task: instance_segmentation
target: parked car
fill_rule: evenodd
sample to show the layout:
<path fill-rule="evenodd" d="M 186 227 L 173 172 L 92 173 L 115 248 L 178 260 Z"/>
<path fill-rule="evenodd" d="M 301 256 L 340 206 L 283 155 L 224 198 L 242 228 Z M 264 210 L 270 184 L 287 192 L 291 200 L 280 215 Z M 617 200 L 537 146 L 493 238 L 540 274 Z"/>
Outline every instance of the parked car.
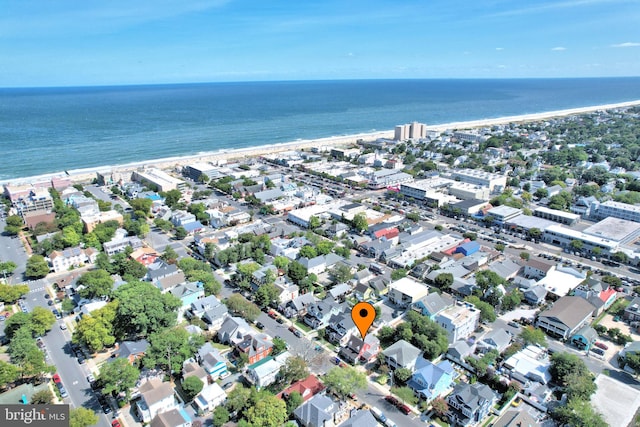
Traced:
<path fill-rule="evenodd" d="M 95 379 L 94 375 L 90 373 L 86 378 L 89 383 L 91 383 L 95 381 Z"/>
<path fill-rule="evenodd" d="M 64 387 L 60 383 L 59 387 L 59 391 L 62 398 L 64 398 L 68 397 L 68 393 Z"/>
<path fill-rule="evenodd" d="M 594 346 L 598 347 L 600 349 L 604 350 L 608 350 L 608 346 L 605 344 L 601 342 L 596 341 L 594 344 Z"/>
<path fill-rule="evenodd" d="M 398 399 L 395 397 L 391 395 L 388 395 L 383 399 L 394 406 L 396 406 L 400 403 Z"/>
<path fill-rule="evenodd" d="M 52 377 L 53 380 L 55 384 L 59 384 L 61 383 L 61 379 L 59 375 L 60 374 L 54 374 Z"/>
<path fill-rule="evenodd" d="M 277 319 L 278 317 L 277 313 L 275 311 L 271 310 L 268 312 L 268 316 L 272 318 L 273 319 Z"/>
<path fill-rule="evenodd" d="M 509 321 L 507 325 L 517 329 L 521 326 L 520 325 L 514 321 Z"/>
<path fill-rule="evenodd" d="M 257 322 L 256 325 L 257 328 L 262 330 L 262 328 L 263 330 L 265 326 L 261 322 Z"/>
<path fill-rule="evenodd" d="M 112 427 L 121 427 L 121 425 L 119 421 L 119 420 L 115 419 L 117 420 L 113 420 L 111 424 Z"/>
<path fill-rule="evenodd" d="M 398 406 L 397 404 L 397 409 L 405 415 L 407 415 L 411 413 L 411 409 L 406 405 L 401 403 Z"/>
<path fill-rule="evenodd" d="M 591 351 L 592 352 L 595 354 L 602 356 L 604 356 L 604 350 L 603 350 L 599 348 L 592 348 Z"/>
<path fill-rule="evenodd" d="M 277 323 L 282 324 L 284 323 L 284 319 L 280 317 L 277 317 L 276 320 Z"/>

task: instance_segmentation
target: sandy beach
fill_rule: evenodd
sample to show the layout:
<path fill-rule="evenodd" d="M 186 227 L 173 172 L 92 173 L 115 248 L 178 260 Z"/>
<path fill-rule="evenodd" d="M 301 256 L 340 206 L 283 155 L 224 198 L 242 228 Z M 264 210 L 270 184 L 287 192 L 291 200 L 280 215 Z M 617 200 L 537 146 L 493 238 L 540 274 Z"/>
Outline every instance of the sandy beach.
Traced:
<path fill-rule="evenodd" d="M 233 150 L 228 150 L 190 155 L 148 160 L 126 164 L 73 170 L 28 177 L 2 180 L 0 184 L 21 184 L 47 181 L 54 177 L 68 178 L 77 183 L 84 183 L 89 182 L 96 177 L 96 172 L 106 172 L 111 171 L 124 173 L 147 167 L 156 167 L 162 169 L 172 169 L 196 162 L 214 162 L 223 159 L 227 161 L 294 150 L 309 149 L 315 147 L 326 147 L 353 144 L 360 140 L 372 141 L 380 138 L 391 139 L 394 135 L 394 130 L 374 132 L 314 139 L 300 140 L 284 143 L 259 146 Z M 519 123 L 530 122 L 611 109 L 632 107 L 640 104 L 640 100 L 577 108 L 514 116 L 431 125 L 427 123 L 427 129 L 439 131 L 458 129 L 470 129 L 512 123 Z"/>

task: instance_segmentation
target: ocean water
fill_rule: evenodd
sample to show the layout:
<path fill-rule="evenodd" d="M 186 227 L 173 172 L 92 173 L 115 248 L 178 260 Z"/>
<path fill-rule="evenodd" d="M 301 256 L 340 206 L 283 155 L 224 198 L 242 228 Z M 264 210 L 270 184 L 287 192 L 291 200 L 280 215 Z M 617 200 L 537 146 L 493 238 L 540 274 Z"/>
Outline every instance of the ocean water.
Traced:
<path fill-rule="evenodd" d="M 636 100 L 640 99 L 640 78 L 603 78 L 595 79 L 423 80 L 390 80 L 223 83 L 145 86 L 58 88 L 0 89 L 0 181 L 62 171 L 222 150 L 273 144 L 297 140 L 393 129 L 395 125 L 416 121 L 433 124 L 501 117 Z"/>

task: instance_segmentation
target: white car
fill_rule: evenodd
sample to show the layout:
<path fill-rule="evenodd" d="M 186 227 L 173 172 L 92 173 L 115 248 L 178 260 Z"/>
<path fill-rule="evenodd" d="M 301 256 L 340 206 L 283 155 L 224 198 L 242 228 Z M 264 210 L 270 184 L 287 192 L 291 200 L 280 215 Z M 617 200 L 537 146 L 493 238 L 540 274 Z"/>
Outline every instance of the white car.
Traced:
<path fill-rule="evenodd" d="M 60 324 L 60 329 L 62 330 L 66 330 L 67 328 L 67 327 L 66 323 L 62 322 Z"/>

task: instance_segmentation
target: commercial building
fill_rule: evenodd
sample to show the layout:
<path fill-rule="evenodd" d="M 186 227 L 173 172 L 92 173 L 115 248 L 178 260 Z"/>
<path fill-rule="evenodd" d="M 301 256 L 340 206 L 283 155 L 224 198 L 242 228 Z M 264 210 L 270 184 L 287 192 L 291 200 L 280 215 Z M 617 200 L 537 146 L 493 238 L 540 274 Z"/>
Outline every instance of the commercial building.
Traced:
<path fill-rule="evenodd" d="M 416 140 L 426 138 L 427 134 L 426 124 L 415 122 L 409 124 L 397 125 L 394 130 L 394 141 L 404 141 L 410 139 Z"/>
<path fill-rule="evenodd" d="M 576 214 L 553 209 L 550 209 L 546 207 L 537 207 L 533 212 L 534 216 L 549 220 L 555 222 L 567 225 L 574 225 L 580 221 L 580 215 Z"/>
<path fill-rule="evenodd" d="M 452 171 L 452 176 L 454 179 L 473 184 L 489 187 L 490 192 L 495 192 L 500 191 L 506 187 L 507 178 L 506 175 L 501 175 L 473 169 L 461 169 Z"/>
<path fill-rule="evenodd" d="M 597 203 L 592 206 L 592 215 L 599 219 L 603 219 L 608 217 L 612 217 L 636 222 L 640 222 L 640 206 L 617 202 L 611 200 L 598 204 Z"/>
<path fill-rule="evenodd" d="M 506 205 L 502 205 L 491 209 L 487 211 L 486 215 L 492 217 L 495 223 L 503 226 L 514 218 L 522 214 L 522 209 L 514 208 Z"/>
<path fill-rule="evenodd" d="M 449 194 L 463 200 L 475 199 L 484 200 L 484 201 L 489 200 L 490 196 L 490 192 L 489 187 L 469 183 L 461 182 L 456 182 L 449 187 Z"/>
<path fill-rule="evenodd" d="M 588 253 L 592 253 L 596 247 L 603 254 L 615 253 L 620 245 L 620 241 L 615 241 L 603 236 L 597 236 L 586 233 L 587 229 L 583 232 L 572 229 L 566 228 L 559 224 L 555 224 L 547 227 L 544 231 L 542 239 L 543 241 L 566 248 L 570 247 L 571 241 L 578 240 L 583 242 L 582 252 Z"/>
<path fill-rule="evenodd" d="M 203 175 L 210 179 L 214 178 L 219 176 L 218 167 L 212 165 L 208 163 L 196 163 L 185 166 L 182 173 L 194 181 L 200 181 L 200 179 Z"/>
<path fill-rule="evenodd" d="M 162 191 L 164 192 L 176 189 L 182 190 L 182 189 L 186 188 L 186 182 L 176 178 L 156 168 L 150 168 L 142 171 L 134 171 L 132 174 L 132 180 L 141 183 L 145 185 L 154 187 L 158 191 Z"/>
<path fill-rule="evenodd" d="M 453 185 L 455 181 L 445 178 L 436 177 L 436 178 L 427 179 L 401 184 L 400 191 L 404 196 L 413 198 L 422 201 L 426 200 L 427 193 L 444 187 Z"/>
<path fill-rule="evenodd" d="M 565 340 L 569 339 L 580 327 L 590 322 L 595 308 L 594 306 L 582 297 L 572 296 L 564 296 L 556 301 L 552 307 L 542 312 L 538 317 L 536 322 L 536 326 L 552 336 Z"/>

